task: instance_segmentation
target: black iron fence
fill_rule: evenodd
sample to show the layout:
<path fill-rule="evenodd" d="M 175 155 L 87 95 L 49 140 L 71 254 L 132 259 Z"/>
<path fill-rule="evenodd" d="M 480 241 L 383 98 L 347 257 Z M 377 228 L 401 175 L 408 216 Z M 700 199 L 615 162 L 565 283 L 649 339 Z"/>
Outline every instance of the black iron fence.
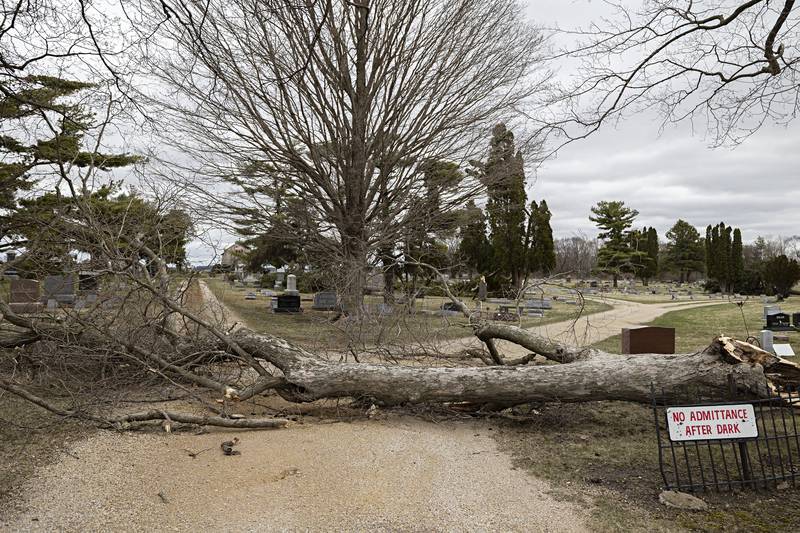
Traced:
<path fill-rule="evenodd" d="M 730 393 L 723 397 L 712 398 L 689 392 L 684 395 L 687 403 L 677 404 L 668 402 L 664 393 L 653 388 L 653 403 L 661 473 L 667 489 L 688 492 L 710 491 L 729 491 L 742 488 L 770 490 L 783 483 L 795 488 L 800 482 L 800 391 L 796 388 L 783 388 L 765 398 L 755 399 L 740 394 L 732 381 Z M 757 437 L 708 440 L 672 441 L 668 429 L 667 410 L 671 408 L 717 405 L 724 405 L 752 404 L 756 419 Z"/>

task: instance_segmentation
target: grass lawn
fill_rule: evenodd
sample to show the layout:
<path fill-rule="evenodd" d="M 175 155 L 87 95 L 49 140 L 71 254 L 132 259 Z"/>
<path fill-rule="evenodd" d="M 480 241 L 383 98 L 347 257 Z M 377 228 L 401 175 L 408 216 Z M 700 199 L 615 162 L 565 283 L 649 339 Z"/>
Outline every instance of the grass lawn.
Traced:
<path fill-rule="evenodd" d="M 318 348 L 342 349 L 348 346 L 387 344 L 403 345 L 464 337 L 471 333 L 466 320 L 459 316 L 451 317 L 436 316 L 432 312 L 438 309 L 447 299 L 443 297 L 429 297 L 418 299 L 413 313 L 376 317 L 364 323 L 344 325 L 330 322 L 333 312 L 311 311 L 312 294 L 302 294 L 304 312 L 298 315 L 274 314 L 270 311 L 270 299 L 259 295 L 256 300 L 245 300 L 246 292 L 259 292 L 251 288 L 234 287 L 222 279 L 208 278 L 203 279 L 218 299 L 245 321 L 248 327 L 258 332 L 280 336 L 290 341 Z M 523 317 L 522 326 L 526 327 L 574 319 L 578 310 L 576 306 L 554 301 L 552 310 L 547 310 L 543 318 Z M 583 314 L 591 314 L 611 309 L 608 304 L 586 300 Z M 366 303 L 382 303 L 381 296 L 366 296 Z M 496 310 L 497 304 L 490 304 L 483 309 Z"/>
<path fill-rule="evenodd" d="M 707 346 L 716 335 L 724 334 L 744 340 L 750 335 L 756 336 L 763 327 L 763 305 L 759 300 L 745 303 L 742 308 L 733 303 L 684 310 L 670 311 L 646 325 L 654 326 L 671 327 L 676 328 L 676 353 L 689 353 Z M 617 335 L 595 344 L 600 349 L 614 353 L 619 353 L 621 346 L 621 336 Z M 783 312 L 790 314 L 800 311 L 800 297 L 794 296 L 778 304 Z M 788 335 L 790 343 L 796 353 L 800 354 L 800 332 L 776 332 L 776 335 Z"/>

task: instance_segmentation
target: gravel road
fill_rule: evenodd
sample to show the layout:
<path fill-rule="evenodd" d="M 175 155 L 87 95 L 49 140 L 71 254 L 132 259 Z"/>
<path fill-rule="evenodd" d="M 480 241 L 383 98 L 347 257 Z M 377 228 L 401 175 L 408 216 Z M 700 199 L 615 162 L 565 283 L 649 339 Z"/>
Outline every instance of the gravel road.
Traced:
<path fill-rule="evenodd" d="M 508 457 L 497 450 L 489 421 L 448 422 L 436 424 L 409 417 L 395 417 L 385 420 L 367 420 L 350 423 L 296 425 L 284 430 L 244 432 L 214 431 L 205 435 L 103 432 L 76 445 L 55 464 L 43 468 L 22 492 L 28 509 L 2 527 L 15 531 L 368 531 L 585 531 L 586 510 L 548 495 L 549 485 L 513 467 Z M 223 456 L 219 444 L 235 435 L 241 438 L 239 456 Z M 195 452 L 209 448 L 192 459 L 186 450 Z"/>

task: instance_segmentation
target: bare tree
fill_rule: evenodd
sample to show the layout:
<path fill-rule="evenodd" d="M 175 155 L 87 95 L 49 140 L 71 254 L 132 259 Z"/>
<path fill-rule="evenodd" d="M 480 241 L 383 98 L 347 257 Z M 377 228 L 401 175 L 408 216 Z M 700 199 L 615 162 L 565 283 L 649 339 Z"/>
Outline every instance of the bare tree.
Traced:
<path fill-rule="evenodd" d="M 597 255 L 597 245 L 596 241 L 588 238 L 582 234 L 578 234 L 571 237 L 562 238 L 555 241 L 556 263 L 556 270 L 560 272 L 570 273 L 583 278 L 590 276 L 596 265 Z"/>
<path fill-rule="evenodd" d="M 207 206 L 211 198 L 218 211 L 248 210 L 268 227 L 275 209 L 274 199 L 264 192 L 278 184 L 283 192 L 303 202 L 302 221 L 312 238 L 305 247 L 325 255 L 327 263 L 352 276 L 347 292 L 357 305 L 364 285 L 366 268 L 379 250 L 393 247 L 407 221 L 432 214 L 423 212 L 426 194 L 423 165 L 436 160 L 460 161 L 481 149 L 480 134 L 499 120 L 510 120 L 514 107 L 539 90 L 537 71 L 541 38 L 524 20 L 515 0 L 309 1 L 296 4 L 251 0 L 213 1 L 201 5 L 167 1 L 172 16 L 162 29 L 170 35 L 165 51 L 154 63 L 153 76 L 168 87 L 158 104 L 170 140 L 194 160 L 180 173 Z M 480 183 L 466 176 L 457 186 L 438 191 L 438 213 L 452 212 L 481 191 Z M 227 182 L 225 198 L 214 194 Z"/>
<path fill-rule="evenodd" d="M 610 14 L 587 28 L 567 33 L 578 38 L 578 44 L 558 55 L 556 59 L 576 58 L 581 61 L 576 84 L 567 87 L 552 103 L 564 104 L 565 115 L 554 120 L 555 129 L 568 140 L 582 138 L 594 132 L 605 122 L 646 109 L 656 109 L 668 121 L 703 120 L 717 143 L 737 142 L 768 122 L 788 122 L 796 115 L 799 90 L 797 65 L 800 58 L 797 12 L 793 0 L 770 2 L 766 0 L 731 1 L 723 0 L 673 2 L 646 0 L 637 7 L 608 1 Z"/>

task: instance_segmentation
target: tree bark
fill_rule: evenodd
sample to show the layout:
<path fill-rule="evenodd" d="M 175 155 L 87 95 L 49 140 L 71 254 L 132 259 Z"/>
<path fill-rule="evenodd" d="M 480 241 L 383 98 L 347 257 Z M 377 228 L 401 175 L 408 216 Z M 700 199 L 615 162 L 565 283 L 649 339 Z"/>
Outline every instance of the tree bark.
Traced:
<path fill-rule="evenodd" d="M 427 368 L 393 365 L 328 362 L 278 339 L 258 336 L 248 333 L 237 341 L 259 357 L 264 357 L 281 369 L 288 384 L 280 393 L 292 401 L 305 402 L 326 398 L 365 397 L 378 403 L 395 404 L 430 402 L 439 403 L 459 402 L 513 405 L 534 402 L 579 402 L 605 400 L 623 400 L 647 403 L 651 400 L 651 384 L 663 389 L 666 397 L 678 398 L 681 388 L 693 386 L 724 391 L 729 387 L 729 375 L 735 375 L 738 386 L 756 396 L 764 396 L 769 386 L 800 383 L 800 367 L 751 345 L 724 337 L 717 338 L 706 350 L 691 354 L 670 355 L 654 354 L 619 356 L 587 349 L 570 349 L 542 338 L 537 351 L 551 358 L 560 357 L 571 364 L 516 367 L 502 366 L 459 368 Z M 524 339 L 532 348 L 535 336 Z M 497 330 L 498 334 L 509 336 L 507 331 Z"/>

